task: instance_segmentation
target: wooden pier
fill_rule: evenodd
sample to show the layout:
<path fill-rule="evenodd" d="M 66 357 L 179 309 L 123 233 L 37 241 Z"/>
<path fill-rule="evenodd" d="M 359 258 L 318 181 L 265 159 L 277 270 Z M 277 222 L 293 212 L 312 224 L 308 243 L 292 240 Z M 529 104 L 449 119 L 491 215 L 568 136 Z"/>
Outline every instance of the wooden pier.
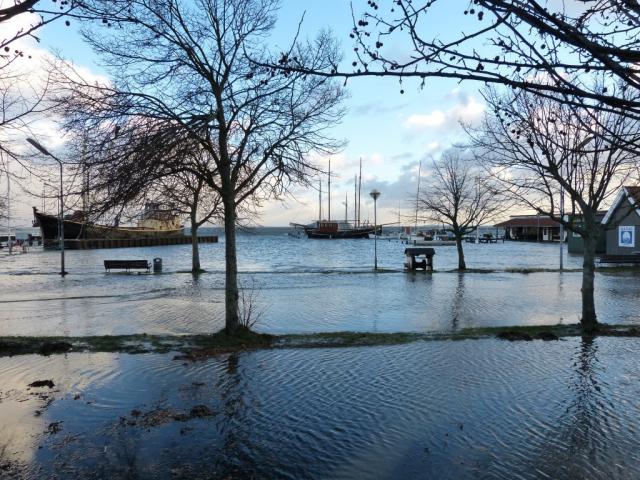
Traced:
<path fill-rule="evenodd" d="M 64 243 L 65 249 L 75 250 L 96 249 L 121 248 L 129 248 L 158 246 L 191 244 L 192 240 L 190 236 L 173 236 L 169 237 L 122 239 L 65 239 Z M 218 243 L 218 236 L 198 236 L 198 243 Z M 45 248 L 57 248 L 59 242 L 53 240 L 50 244 L 45 244 Z"/>

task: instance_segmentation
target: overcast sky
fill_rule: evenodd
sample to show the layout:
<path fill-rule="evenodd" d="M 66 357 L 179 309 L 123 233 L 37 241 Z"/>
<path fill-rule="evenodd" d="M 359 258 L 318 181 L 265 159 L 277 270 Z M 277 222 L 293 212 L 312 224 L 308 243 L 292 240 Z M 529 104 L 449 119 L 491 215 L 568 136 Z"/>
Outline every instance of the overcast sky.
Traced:
<path fill-rule="evenodd" d="M 484 106 L 475 84 L 436 79 L 429 80 L 423 90 L 417 82 L 407 81 L 401 86 L 394 79 L 356 79 L 349 82 L 348 112 L 343 122 L 334 129 L 334 136 L 348 141 L 346 148 L 332 158 L 332 218 L 344 218 L 344 200 L 347 195 L 352 218 L 354 176 L 357 172 L 359 159 L 363 161 L 362 218 L 373 218 L 373 208 L 368 192 L 375 187 L 382 193 L 378 201 L 379 222 L 397 222 L 399 207 L 405 215 L 410 215 L 409 201 L 416 191 L 418 165 L 421 160 L 427 164 L 453 143 L 464 140 L 464 134 L 459 124 L 460 120 L 473 123 L 482 117 Z M 351 22 L 350 3 L 344 0 L 283 0 L 278 27 L 272 40 L 274 46 L 285 46 L 295 33 L 300 18 L 305 14 L 302 33 L 312 38 L 320 28 L 330 28 L 340 41 L 345 52 L 345 63 L 351 63 L 352 41 L 349 37 Z M 40 45 L 33 43 L 30 50 L 45 56 L 48 50 L 58 51 L 65 57 L 95 75 L 104 75 L 98 60 L 82 42 L 73 23 L 68 28 L 61 21 L 40 31 Z M 291 222 L 306 223 L 318 217 L 318 196 L 315 190 L 297 189 L 294 198 L 266 204 L 258 221 L 263 225 L 282 226 Z M 16 187 L 12 191 L 13 214 L 18 225 L 29 225 L 31 221 L 31 205 L 40 206 L 43 200 L 28 195 Z M 431 21 L 442 31 L 453 35 L 460 32 L 462 16 L 457 13 L 458 7 L 469 3 L 456 1 L 456 10 L 439 10 Z M 40 141 L 64 156 L 64 144 L 53 122 L 42 122 L 35 126 Z M 392 44 L 384 47 L 401 55 L 405 52 L 402 45 Z M 31 65 L 37 66 L 40 58 L 35 53 Z M 327 205 L 325 193 L 323 210 L 326 217 Z"/>

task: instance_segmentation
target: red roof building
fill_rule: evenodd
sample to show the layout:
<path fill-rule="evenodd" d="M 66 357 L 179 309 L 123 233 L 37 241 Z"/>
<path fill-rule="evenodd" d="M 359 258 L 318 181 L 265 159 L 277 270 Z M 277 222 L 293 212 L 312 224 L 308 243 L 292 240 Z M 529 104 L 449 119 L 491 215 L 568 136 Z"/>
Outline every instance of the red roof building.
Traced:
<path fill-rule="evenodd" d="M 496 224 L 495 228 L 503 228 L 505 231 L 505 239 L 512 240 L 535 241 L 559 241 L 560 237 L 560 224 L 548 216 L 540 215 L 517 215 L 509 217 L 509 220 Z"/>

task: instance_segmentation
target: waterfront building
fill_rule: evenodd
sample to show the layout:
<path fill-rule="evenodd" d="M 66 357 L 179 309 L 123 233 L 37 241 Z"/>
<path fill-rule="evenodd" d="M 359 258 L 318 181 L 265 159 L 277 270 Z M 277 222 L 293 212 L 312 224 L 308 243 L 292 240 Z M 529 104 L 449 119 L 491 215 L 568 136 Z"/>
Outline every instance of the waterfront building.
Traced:
<path fill-rule="evenodd" d="M 559 241 L 560 237 L 560 224 L 548 216 L 542 215 L 513 215 L 506 221 L 496 224 L 495 227 L 504 229 L 505 233 L 505 239 L 510 240 L 533 241 L 549 242 L 550 241 Z"/>
<path fill-rule="evenodd" d="M 640 232 L 640 187 L 633 187 L 627 186 L 621 188 L 614 202 L 603 218 L 602 222 L 605 226 L 606 234 L 606 254 L 618 256 L 633 256 L 638 257 L 640 254 L 640 243 L 638 239 Z"/>
<path fill-rule="evenodd" d="M 574 232 L 569 232 L 567 239 L 568 253 L 582 254 L 584 249 L 584 242 L 582 236 Z M 606 252 L 606 232 L 603 230 L 598 238 L 596 249 L 596 253 L 600 254 Z M 582 215 L 576 215 L 571 218 L 572 225 L 581 226 L 583 221 Z M 596 219 L 600 224 L 607 212 L 607 210 L 599 211 L 597 212 Z"/>

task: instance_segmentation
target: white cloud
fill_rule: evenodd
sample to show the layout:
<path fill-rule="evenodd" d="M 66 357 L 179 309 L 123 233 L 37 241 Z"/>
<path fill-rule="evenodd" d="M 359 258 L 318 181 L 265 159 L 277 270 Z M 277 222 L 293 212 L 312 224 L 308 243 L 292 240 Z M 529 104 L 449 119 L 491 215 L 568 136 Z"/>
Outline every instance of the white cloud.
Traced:
<path fill-rule="evenodd" d="M 424 150 L 427 155 L 432 155 L 436 153 L 440 150 L 442 149 L 442 145 L 437 141 L 431 141 L 433 142 L 429 142 L 424 146 Z"/>
<path fill-rule="evenodd" d="M 403 124 L 404 127 L 411 130 L 421 130 L 443 126 L 447 119 L 445 113 L 439 110 L 436 110 L 427 114 L 414 114 L 408 117 L 406 121 Z"/>
<path fill-rule="evenodd" d="M 484 104 L 472 96 L 466 94 L 458 89 L 454 89 L 450 94 L 445 97 L 445 101 L 450 102 L 455 102 L 455 104 L 446 110 L 436 109 L 427 113 L 413 114 L 406 118 L 402 125 L 410 136 L 416 136 L 431 132 L 440 132 L 449 130 L 456 127 L 460 123 L 464 123 L 473 124 L 479 121 L 484 113 L 485 108 Z"/>

